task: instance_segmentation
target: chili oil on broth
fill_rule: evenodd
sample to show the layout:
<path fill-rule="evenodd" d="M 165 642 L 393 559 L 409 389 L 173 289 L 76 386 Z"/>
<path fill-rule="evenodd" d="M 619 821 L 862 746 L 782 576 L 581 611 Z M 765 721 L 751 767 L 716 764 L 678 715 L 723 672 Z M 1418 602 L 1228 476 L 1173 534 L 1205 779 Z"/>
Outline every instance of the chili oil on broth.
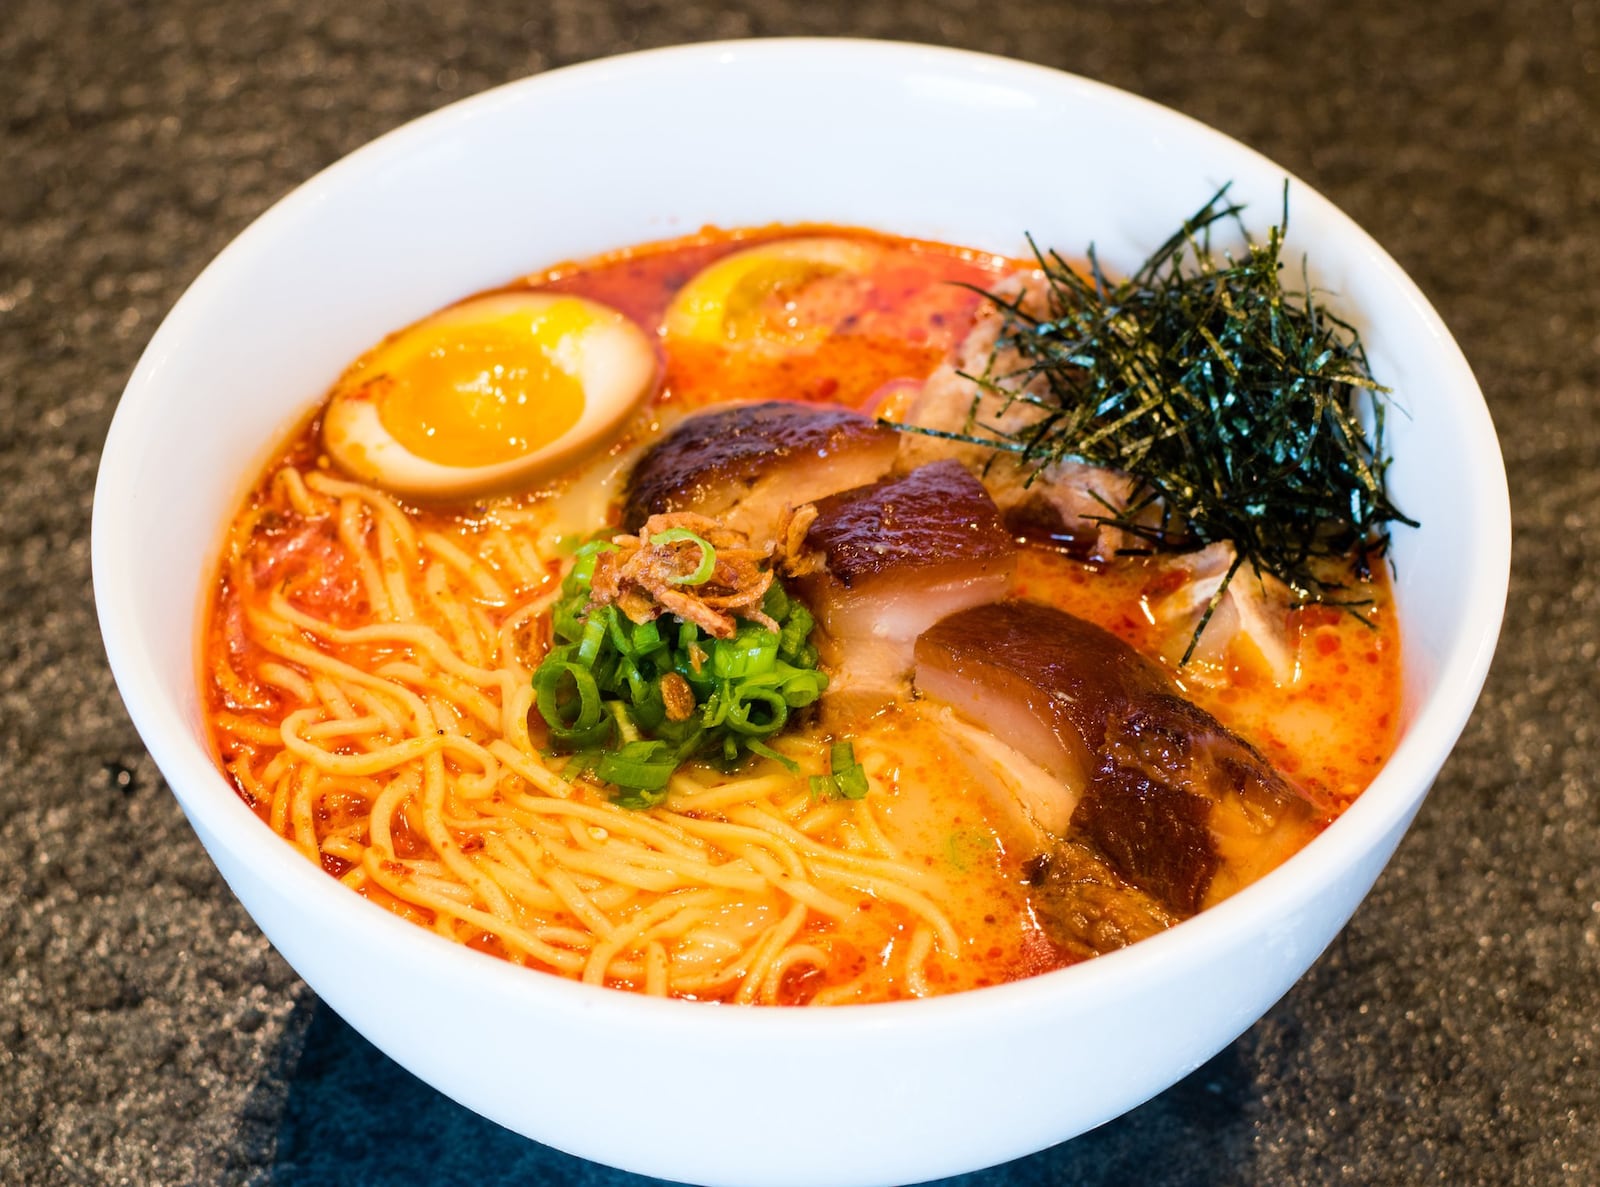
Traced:
<path fill-rule="evenodd" d="M 694 998 L 778 1003 L 888 1000 L 1003 981 L 1039 967 L 1016 861 L 957 783 L 917 753 L 917 724 L 887 717 L 855 734 L 872 789 L 865 801 L 817 800 L 805 776 L 826 770 L 823 740 L 802 735 L 782 744 L 803 766 L 796 777 L 767 762 L 732 776 L 698 765 L 676 775 L 666 804 L 645 813 L 618 808 L 587 783 L 565 781 L 545 752 L 530 677 L 549 640 L 546 620 L 571 540 L 563 506 L 609 473 L 637 440 L 626 439 L 557 488 L 451 506 L 411 504 L 341 476 L 322 452 L 314 416 L 269 469 L 232 525 L 208 623 L 205 651 L 208 715 L 220 763 L 246 803 L 309 859 L 375 903 L 448 937 L 515 962 L 615 987 Z M 756 361 L 702 342 L 671 355 L 661 406 L 792 391 L 797 374 L 833 377 L 806 390 L 813 398 L 861 403 L 882 385 L 930 371 L 970 318 L 977 296 L 950 283 L 992 276 L 995 263 L 959 250 L 871 236 L 880 276 L 865 316 L 824 340 Z M 688 276 L 771 231 L 643 248 L 529 282 L 612 304 L 653 328 Z M 653 414 L 634 436 L 660 428 Z"/>
<path fill-rule="evenodd" d="M 630 458 L 681 411 L 729 399 L 797 398 L 869 408 L 899 384 L 928 375 L 967 329 L 980 299 L 973 291 L 1014 265 L 962 249 L 823 228 L 765 229 L 648 245 L 530 277 L 525 286 L 608 303 L 661 337 L 666 377 L 655 402 L 609 451 L 543 488 L 451 505 L 414 505 L 341 476 L 322 452 L 315 415 L 269 468 L 232 524 L 207 623 L 204 684 L 217 759 L 245 802 L 290 844 L 369 900 L 444 936 L 516 963 L 616 988 L 695 999 L 778 1004 L 881 1001 L 974 988 L 1044 971 L 1068 960 L 1033 922 L 1023 845 L 984 794 L 974 794 L 928 717 L 896 708 L 850 728 L 870 789 L 859 802 L 815 797 L 806 776 L 825 771 L 829 739 L 817 729 L 781 737 L 777 747 L 802 766 L 797 776 L 764 759 L 731 774 L 693 764 L 674 775 L 665 803 L 647 811 L 624 810 L 548 755 L 530 678 L 550 642 L 548 618 L 575 535 L 614 526 L 616 481 Z M 1315 626 L 1335 643 L 1302 648 L 1308 668 L 1285 713 L 1279 689 L 1242 670 L 1190 687 L 1194 697 L 1290 773 L 1343 802 L 1365 785 L 1393 742 L 1398 663 L 1391 616 L 1378 613 L 1375 632 L 1342 617 Z M 675 337 L 661 328 L 684 285 L 718 259 L 799 234 L 857 238 L 874 252 L 868 296 L 845 322 L 808 336 L 803 305 L 784 301 L 762 313 L 787 349 L 749 352 L 737 340 Z M 1137 608 L 1148 573 L 1139 563 L 1096 568 L 1033 548 L 1025 552 L 1020 591 L 1102 624 L 1147 651 L 1153 642 Z"/>

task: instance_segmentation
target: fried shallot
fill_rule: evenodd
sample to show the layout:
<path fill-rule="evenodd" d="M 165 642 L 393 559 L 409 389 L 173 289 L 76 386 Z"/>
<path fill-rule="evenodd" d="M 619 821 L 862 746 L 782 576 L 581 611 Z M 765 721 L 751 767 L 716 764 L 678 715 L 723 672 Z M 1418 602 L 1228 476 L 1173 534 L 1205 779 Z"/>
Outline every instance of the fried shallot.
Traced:
<path fill-rule="evenodd" d="M 612 538 L 613 549 L 598 554 L 591 585 L 591 608 L 613 603 L 632 621 L 640 624 L 668 612 L 696 625 L 715 638 L 732 638 L 739 617 L 776 631 L 779 626 L 761 607 L 774 578 L 769 562 L 771 550 L 751 547 L 747 536 L 706 516 L 685 512 L 651 515 L 637 535 L 620 534 Z M 699 571 L 706 567 L 709 549 L 710 572 L 701 579 Z"/>

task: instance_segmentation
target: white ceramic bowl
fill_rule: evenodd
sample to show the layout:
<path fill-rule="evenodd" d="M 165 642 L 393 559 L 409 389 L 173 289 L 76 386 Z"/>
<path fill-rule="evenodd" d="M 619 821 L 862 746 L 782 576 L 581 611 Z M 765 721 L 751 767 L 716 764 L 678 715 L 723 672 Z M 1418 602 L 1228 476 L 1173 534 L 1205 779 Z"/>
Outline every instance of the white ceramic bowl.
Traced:
<path fill-rule="evenodd" d="M 100 619 L 114 673 L 133 720 L 218 868 L 265 933 L 316 992 L 376 1045 L 435 1087 L 511 1129 L 589 1159 L 668 1178 L 739 1186 L 904 1183 L 995 1164 L 1073 1136 L 1138 1104 L 1196 1067 L 1261 1016 L 1322 951 L 1373 884 L 1466 721 L 1489 665 L 1508 582 L 1509 514 L 1502 462 L 1482 397 L 1457 346 L 1417 288 L 1369 237 L 1309 187 L 1293 181 L 1289 259 L 1309 251 L 1317 277 L 1364 332 L 1374 369 L 1410 412 L 1391 419 L 1395 497 L 1424 527 L 1394 540 L 1405 647 L 1405 728 L 1397 752 L 1366 794 L 1311 847 L 1256 885 L 1182 926 L 1112 956 L 1019 983 L 927 1002 L 822 1010 L 742 1009 L 651 1000 L 565 982 L 456 947 L 351 895 L 265 828 L 228 788 L 207 751 L 197 689 L 198 617 L 226 519 L 267 455 L 357 353 L 384 334 L 456 299 L 558 261 L 700 228 L 803 220 L 853 224 L 1016 253 L 1026 232 L 1072 252 L 1093 240 L 1111 266 L 1134 264 L 1229 178 L 1261 231 L 1278 216 L 1284 171 L 1224 136 L 1150 103 L 1084 80 L 1016 62 L 910 45 L 833 41 L 764 41 L 654 51 L 558 71 L 483 94 L 393 132 L 311 180 L 252 225 L 199 278 L 161 326 L 127 387 L 106 446 L 94 506 L 93 564 Z"/>

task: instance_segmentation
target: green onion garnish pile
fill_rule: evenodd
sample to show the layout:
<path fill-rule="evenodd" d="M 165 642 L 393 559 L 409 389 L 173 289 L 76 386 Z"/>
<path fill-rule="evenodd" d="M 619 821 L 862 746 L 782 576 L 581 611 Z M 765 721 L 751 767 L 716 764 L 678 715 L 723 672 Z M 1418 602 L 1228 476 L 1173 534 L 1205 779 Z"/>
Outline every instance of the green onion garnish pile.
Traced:
<path fill-rule="evenodd" d="M 779 630 L 742 620 L 732 638 L 716 639 L 696 625 L 669 614 L 644 622 L 634 622 L 613 603 L 591 607 L 591 584 L 598 555 L 616 547 L 608 541 L 594 541 L 580 548 L 553 613 L 554 645 L 533 676 L 536 705 L 549 730 L 552 750 L 575 755 L 572 774 L 584 770 L 619 790 L 614 801 L 629 808 L 646 808 L 663 801 L 671 774 L 685 761 L 701 757 L 729 769 L 753 754 L 773 759 L 796 771 L 798 765 L 765 743 L 789 723 L 792 712 L 815 703 L 828 683 L 811 641 L 814 617 L 774 579 L 760 606 Z"/>

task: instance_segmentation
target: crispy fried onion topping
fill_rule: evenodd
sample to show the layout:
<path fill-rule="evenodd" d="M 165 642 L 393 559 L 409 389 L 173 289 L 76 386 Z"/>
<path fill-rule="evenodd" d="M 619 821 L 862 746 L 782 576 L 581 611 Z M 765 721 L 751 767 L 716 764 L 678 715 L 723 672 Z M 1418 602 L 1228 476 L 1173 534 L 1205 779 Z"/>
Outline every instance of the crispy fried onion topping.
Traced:
<path fill-rule="evenodd" d="M 725 527 L 709 517 L 683 512 L 651 516 L 637 536 L 622 534 L 612 538 L 615 549 L 598 554 L 591 584 L 590 608 L 613 603 L 633 622 L 642 623 L 668 612 L 695 624 L 715 638 L 730 638 L 737 632 L 736 618 L 744 618 L 776 631 L 779 625 L 762 610 L 763 599 L 775 576 L 768 564 L 770 549 L 753 548 L 745 534 Z M 705 550 L 689 533 L 713 549 L 713 566 L 709 577 L 692 584 L 688 582 L 705 563 Z"/>
<path fill-rule="evenodd" d="M 778 524 L 778 565 L 787 576 L 803 576 L 823 568 L 824 561 L 820 551 L 806 549 L 807 533 L 819 514 L 815 504 L 807 503 L 796 507 L 786 509 Z"/>

